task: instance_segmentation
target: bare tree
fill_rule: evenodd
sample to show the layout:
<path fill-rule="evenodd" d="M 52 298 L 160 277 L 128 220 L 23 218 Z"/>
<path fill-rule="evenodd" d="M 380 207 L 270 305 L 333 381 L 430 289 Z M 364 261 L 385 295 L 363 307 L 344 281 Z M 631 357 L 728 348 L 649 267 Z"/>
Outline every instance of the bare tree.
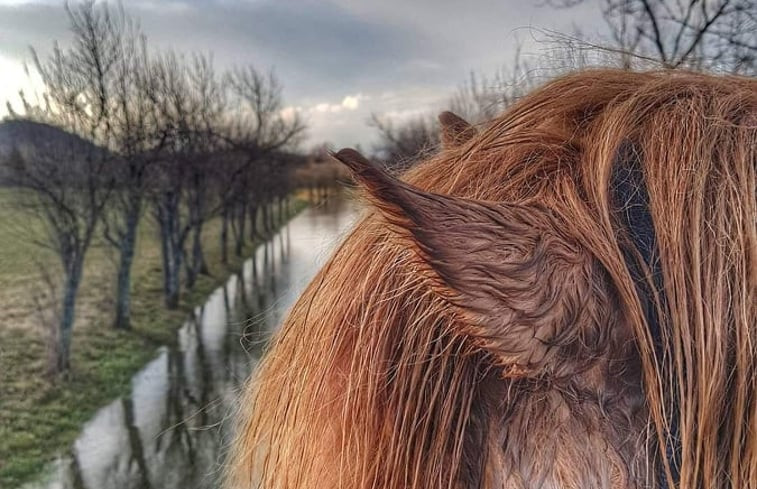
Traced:
<path fill-rule="evenodd" d="M 130 329 L 131 305 L 131 272 L 137 244 L 138 229 L 149 187 L 151 171 L 169 135 L 156 124 L 156 102 L 151 70 L 151 61 L 147 51 L 146 40 L 132 21 L 119 10 L 119 20 L 125 27 L 125 33 L 120 40 L 113 84 L 109 91 L 109 122 L 112 134 L 110 147 L 119 157 L 114 169 L 116 177 L 116 187 L 111 202 L 103 216 L 104 237 L 117 251 L 119 256 L 116 283 L 115 313 L 113 324 L 116 329 Z M 108 5 L 104 4 L 102 8 L 108 10 Z"/>
<path fill-rule="evenodd" d="M 182 59 L 172 51 L 157 58 L 152 64 L 153 90 L 157 108 L 157 123 L 158 131 L 166 134 L 166 143 L 156 166 L 151 188 L 154 216 L 159 226 L 163 267 L 163 283 L 165 303 L 168 308 L 177 308 L 181 286 L 180 282 L 181 272 L 185 258 L 184 244 L 192 228 L 189 218 L 184 211 L 183 205 L 187 186 L 187 176 L 185 172 L 190 161 L 193 142 L 193 130 L 197 109 L 191 94 L 186 66 Z"/>
<path fill-rule="evenodd" d="M 231 96 L 238 109 L 235 115 L 239 120 L 235 137 L 236 146 L 244 149 L 253 159 L 298 143 L 305 132 L 305 124 L 301 117 L 295 112 L 287 115 L 283 112 L 284 106 L 282 93 L 284 87 L 272 71 L 264 75 L 251 66 L 233 69 L 226 77 L 231 92 Z"/>
<path fill-rule="evenodd" d="M 56 345 L 50 367 L 51 374 L 69 370 L 72 332 L 75 320 L 76 300 L 83 273 L 85 256 L 92 243 L 97 225 L 112 190 L 112 182 L 106 170 L 108 157 L 103 150 L 73 136 L 53 141 L 34 135 L 26 140 L 24 149 L 15 149 L 8 162 L 10 184 L 19 190 L 17 200 L 19 207 L 31 217 L 44 223 L 45 233 L 42 239 L 35 239 L 32 243 L 54 251 L 59 259 L 62 271 L 63 283 L 59 290 L 61 294 L 57 327 L 54 333 Z"/>
<path fill-rule="evenodd" d="M 439 134 L 437 122 L 429 115 L 421 115 L 399 124 L 395 123 L 389 118 L 373 113 L 368 124 L 378 130 L 379 142 L 374 147 L 374 152 L 378 158 L 385 162 L 389 166 L 399 169 L 407 168 L 423 156 L 428 154 L 438 147 L 439 141 Z"/>
<path fill-rule="evenodd" d="M 156 127 L 161 128 L 156 132 L 166 135 L 166 141 L 161 150 L 152 192 L 156 219 L 160 227 L 164 275 L 164 289 L 167 307 L 177 307 L 181 285 L 180 278 L 183 269 L 187 287 L 192 287 L 198 274 L 207 272 L 202 247 L 203 224 L 211 217 L 220 214 L 222 218 L 221 242 L 224 261 L 227 256 L 229 229 L 235 237 L 237 254 L 241 255 L 246 235 L 245 230 L 248 215 L 258 216 L 257 208 L 275 198 L 280 178 L 270 155 L 296 143 L 304 131 L 304 125 L 299 117 L 288 117 L 283 114 L 282 87 L 273 74 L 262 75 L 251 67 L 236 70 L 221 77 L 216 76 L 210 57 L 195 56 L 189 64 L 182 57 L 169 53 L 157 58 L 152 67 L 153 91 L 158 111 Z"/>
<path fill-rule="evenodd" d="M 653 60 L 669 68 L 711 69 L 753 75 L 757 69 L 757 4 L 752 0 L 602 0 L 601 7 L 604 19 L 609 28 L 612 45 L 607 47 L 621 55 L 626 66 L 631 66 L 635 59 Z M 559 7 L 573 7 L 583 0 L 548 0 L 549 4 Z"/>
<path fill-rule="evenodd" d="M 113 133 L 110 119 L 109 91 L 116 76 L 122 27 L 107 9 L 88 1 L 75 6 L 65 5 L 74 41 L 71 49 L 63 50 L 56 45 L 48 58 L 42 61 L 33 50 L 34 64 L 44 86 L 43 104 L 33 105 L 23 98 L 24 116 L 54 125 L 71 134 L 51 140 L 43 136 L 45 131 L 31 131 L 26 146 L 15 151 L 10 167 L 12 184 L 21 189 L 19 200 L 23 208 L 44 222 L 47 231 L 45 239 L 36 243 L 54 250 L 60 260 L 63 272 L 63 283 L 55 360 L 52 370 L 62 372 L 70 369 L 70 351 L 77 296 L 82 277 L 85 257 L 112 191 L 115 178 L 111 170 L 115 156 L 107 149 Z"/>
<path fill-rule="evenodd" d="M 259 214 L 263 217 L 264 228 L 269 231 L 272 226 L 270 205 L 280 194 L 288 177 L 283 160 L 273 156 L 286 149 L 295 147 L 301 140 L 305 130 L 304 122 L 297 112 L 285 113 L 282 93 L 283 87 L 272 71 L 264 75 L 251 66 L 236 68 L 226 75 L 226 82 L 229 89 L 231 102 L 237 109 L 231 116 L 232 122 L 228 124 L 225 138 L 238 157 L 233 160 L 237 163 L 235 170 L 226 174 L 219 187 L 227 191 L 222 201 L 221 213 L 224 220 L 224 230 L 229 226 L 235 239 L 235 254 L 241 254 L 246 236 L 245 229 L 249 218 L 251 236 L 257 232 Z"/>
<path fill-rule="evenodd" d="M 245 180 L 249 178 L 248 164 L 246 155 L 241 152 L 227 149 L 215 155 L 216 173 L 211 181 L 214 194 L 219 196 L 219 211 L 221 218 L 221 230 L 219 235 L 221 250 L 221 259 L 223 263 L 228 263 L 229 236 L 230 231 L 234 232 L 238 247 L 238 254 L 241 254 L 242 238 L 238 236 L 237 228 L 238 220 L 235 214 L 240 210 L 246 209 L 246 202 L 243 198 L 245 188 L 249 188 L 250 184 Z M 255 238 L 254 233 L 250 238 Z"/>
<path fill-rule="evenodd" d="M 185 175 L 187 179 L 186 192 L 186 205 L 188 213 L 187 223 L 191 228 L 191 251 L 186 252 L 185 266 L 187 287 L 192 288 L 199 273 L 208 273 L 202 246 L 202 233 L 205 222 L 217 212 L 217 205 L 212 200 L 210 180 L 217 169 L 216 155 L 225 148 L 225 142 L 217 134 L 218 128 L 221 124 L 226 107 L 226 95 L 223 85 L 213 69 L 212 57 L 196 55 L 188 72 L 189 87 L 194 101 L 194 116 L 188 126 L 191 136 L 187 152 Z"/>

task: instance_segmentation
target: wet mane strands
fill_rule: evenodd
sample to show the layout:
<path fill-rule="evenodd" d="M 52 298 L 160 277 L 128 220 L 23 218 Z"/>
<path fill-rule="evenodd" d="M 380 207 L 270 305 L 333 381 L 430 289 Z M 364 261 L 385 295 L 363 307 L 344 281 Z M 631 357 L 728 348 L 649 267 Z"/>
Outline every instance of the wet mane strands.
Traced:
<path fill-rule="evenodd" d="M 397 180 L 351 149 L 333 155 L 351 169 L 365 196 L 367 212 L 296 304 L 240 403 L 240 424 L 228 471 L 228 488 L 305 489 L 322 487 L 352 489 L 713 488 L 757 488 L 757 249 L 755 169 L 757 162 L 757 81 L 680 72 L 633 73 L 599 69 L 567 76 L 547 84 L 486 125 L 474 128 L 453 114 L 442 114 L 444 149 Z"/>

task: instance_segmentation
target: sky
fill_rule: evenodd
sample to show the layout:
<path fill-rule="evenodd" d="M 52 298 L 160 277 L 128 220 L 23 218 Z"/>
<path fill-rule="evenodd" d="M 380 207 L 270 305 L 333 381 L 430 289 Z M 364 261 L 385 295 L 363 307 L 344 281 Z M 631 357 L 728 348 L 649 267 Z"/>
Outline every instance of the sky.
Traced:
<path fill-rule="evenodd" d="M 139 20 L 151 46 L 158 49 L 170 48 L 183 53 L 211 53 L 217 70 L 251 64 L 260 70 L 273 69 L 284 86 L 285 111 L 301 113 L 309 125 L 307 145 L 329 142 L 336 146 L 371 145 L 376 133 L 367 123 L 372 113 L 400 122 L 420 114 L 447 109 L 450 97 L 472 72 L 488 75 L 511 62 L 519 42 L 526 57 L 543 55 L 544 46 L 538 41 L 546 30 L 572 33 L 578 27 L 585 33 L 599 32 L 602 22 L 596 0 L 589 0 L 571 10 L 556 10 L 545 5 L 545 0 L 341 0 L 319 1 L 293 0 L 121 0 L 126 12 Z M 5 100 L 16 101 L 19 88 L 31 92 L 39 85 L 23 68 L 31 63 L 30 46 L 44 55 L 57 40 L 64 47 L 71 41 L 62 0 L 0 0 L 0 119 L 6 114 Z"/>

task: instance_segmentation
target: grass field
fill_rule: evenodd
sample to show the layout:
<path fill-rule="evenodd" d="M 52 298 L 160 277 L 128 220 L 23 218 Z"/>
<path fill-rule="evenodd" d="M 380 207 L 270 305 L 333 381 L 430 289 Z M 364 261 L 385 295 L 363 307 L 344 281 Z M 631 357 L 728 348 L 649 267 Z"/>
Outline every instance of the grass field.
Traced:
<path fill-rule="evenodd" d="M 100 242 L 88 253 L 83 283 L 80 290 L 72 347 L 72 372 L 67 380 L 51 381 L 45 377 L 47 333 L 37 311 L 40 300 L 33 299 L 45 292 L 41 270 L 55 270 L 58 264 L 52 253 L 28 243 L 28 236 L 43 232 L 41 224 L 30 221 L 13 208 L 13 190 L 0 189 L 0 488 L 12 488 L 32 479 L 59 453 L 72 443 L 84 422 L 100 407 L 110 400 L 128 392 L 131 376 L 155 355 L 157 347 L 175 341 L 175 333 L 194 307 L 241 265 L 243 258 L 237 258 L 230 250 L 230 264 L 224 265 L 220 262 L 219 219 L 206 224 L 203 240 L 211 276 L 201 276 L 192 292 L 184 291 L 178 311 L 169 311 L 163 307 L 160 249 L 155 225 L 147 215 L 142 221 L 133 272 L 132 307 L 132 331 L 117 331 L 111 328 L 113 287 L 116 255 Z M 255 245 L 249 244 L 243 256 L 249 256 Z M 295 207 L 299 211 L 306 204 L 298 199 Z"/>

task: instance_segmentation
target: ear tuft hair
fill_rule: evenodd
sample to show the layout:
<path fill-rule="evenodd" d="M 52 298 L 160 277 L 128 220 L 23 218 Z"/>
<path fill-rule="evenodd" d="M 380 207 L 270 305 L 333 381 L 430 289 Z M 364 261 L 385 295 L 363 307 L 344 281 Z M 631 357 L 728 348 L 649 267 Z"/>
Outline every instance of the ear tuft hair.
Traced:
<path fill-rule="evenodd" d="M 476 129 L 469 123 L 462 118 L 450 111 L 444 111 L 438 117 L 441 128 L 441 138 L 443 149 L 450 149 L 464 144 L 473 138 L 477 133 Z"/>
<path fill-rule="evenodd" d="M 393 223 L 402 226 L 412 223 L 421 224 L 422 216 L 418 215 L 419 206 L 418 199 L 424 200 L 424 196 L 429 195 L 410 186 L 391 175 L 377 163 L 366 158 L 357 151 L 348 147 L 331 155 L 348 167 L 357 183 L 365 189 L 374 206 L 381 210 L 385 217 Z"/>

